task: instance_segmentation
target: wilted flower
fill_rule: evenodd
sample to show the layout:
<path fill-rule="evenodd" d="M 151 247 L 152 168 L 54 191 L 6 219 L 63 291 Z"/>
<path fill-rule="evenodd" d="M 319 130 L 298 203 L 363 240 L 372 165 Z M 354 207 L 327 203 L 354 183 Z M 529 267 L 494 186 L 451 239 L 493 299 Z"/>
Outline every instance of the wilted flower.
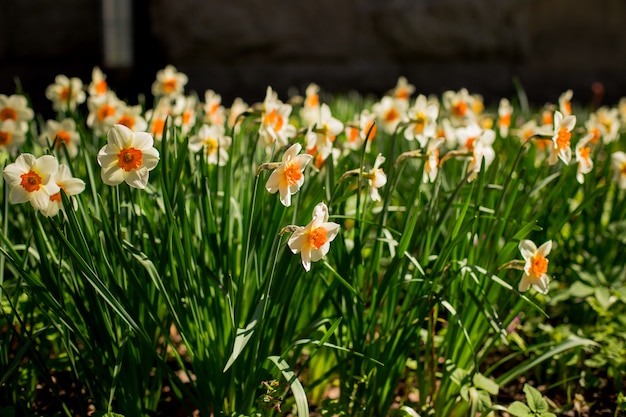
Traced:
<path fill-rule="evenodd" d="M 311 267 L 311 262 L 316 262 L 323 258 L 328 252 L 330 247 L 330 243 L 334 240 L 339 231 L 339 224 L 332 222 L 328 222 L 329 215 L 327 206 L 323 203 L 318 203 L 315 207 L 313 211 L 312 221 L 305 227 L 296 226 L 294 231 L 288 242 L 288 246 L 294 254 L 301 253 L 302 264 L 305 270 L 309 271 Z"/>
<path fill-rule="evenodd" d="M 12 204 L 17 204 L 28 202 L 37 210 L 45 210 L 49 204 L 51 196 L 59 192 L 60 188 L 54 181 L 53 178 L 58 169 L 58 161 L 54 156 L 46 155 L 36 158 L 30 154 L 25 153 L 18 156 L 14 163 L 7 165 L 4 170 L 4 177 L 7 184 L 11 187 L 9 199 Z"/>
<path fill-rule="evenodd" d="M 203 149 L 206 159 L 209 164 L 218 164 L 221 166 L 225 166 L 229 158 L 228 149 L 230 148 L 232 141 L 231 137 L 225 135 L 225 127 L 222 125 L 205 125 L 201 126 L 196 135 L 192 136 L 189 140 L 188 148 L 192 152 L 197 152 Z"/>
<path fill-rule="evenodd" d="M 519 284 L 518 290 L 521 292 L 527 291 L 531 285 L 539 292 L 543 294 L 547 294 L 549 285 L 550 278 L 547 274 L 548 264 L 549 262 L 547 257 L 551 250 L 553 241 L 549 240 L 537 248 L 534 242 L 525 239 L 520 241 L 519 245 L 519 249 L 525 261 L 524 270 L 524 274 Z"/>
<path fill-rule="evenodd" d="M 307 165 L 313 158 L 310 154 L 299 154 L 302 148 L 300 144 L 296 143 L 289 148 L 283 155 L 282 160 L 271 174 L 266 183 L 266 189 L 271 193 L 279 192 L 280 196 L 280 200 L 283 205 L 287 207 L 291 205 L 291 195 L 295 194 L 304 183 L 304 176 L 303 172 Z"/>
<path fill-rule="evenodd" d="M 107 144 L 99 152 L 97 158 L 99 164 L 102 168 L 101 175 L 103 182 L 108 185 L 116 185 L 125 182 L 132 187 L 142 189 L 146 187 L 150 171 L 157 166 L 159 159 L 159 153 L 153 146 L 153 137 L 147 132 L 134 132 L 123 125 L 116 124 L 109 131 L 107 137 Z"/>

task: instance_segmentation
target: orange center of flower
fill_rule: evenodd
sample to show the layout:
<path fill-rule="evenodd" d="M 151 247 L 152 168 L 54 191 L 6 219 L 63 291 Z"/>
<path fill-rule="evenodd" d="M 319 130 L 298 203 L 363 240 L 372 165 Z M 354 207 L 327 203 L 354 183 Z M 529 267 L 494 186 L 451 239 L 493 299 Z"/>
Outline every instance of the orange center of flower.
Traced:
<path fill-rule="evenodd" d="M 176 79 L 172 78 L 173 79 L 169 79 L 163 82 L 162 87 L 164 92 L 169 93 L 171 93 L 175 91 L 177 83 L 176 84 Z"/>
<path fill-rule="evenodd" d="M 425 126 L 426 120 L 426 116 L 422 113 L 420 113 L 416 115 L 414 125 L 414 130 L 416 134 L 422 134 Z"/>
<path fill-rule="evenodd" d="M 306 107 L 313 108 L 318 106 L 319 104 L 319 98 L 318 94 L 313 94 L 309 96 L 308 96 L 306 100 Z"/>
<path fill-rule="evenodd" d="M 70 87 L 64 87 L 60 90 L 59 95 L 59 97 L 61 101 L 65 102 L 69 100 L 70 94 Z"/>
<path fill-rule="evenodd" d="M 61 130 L 56 133 L 55 146 L 59 147 L 63 145 L 61 144 L 64 143 L 68 145 L 70 141 L 70 136 L 69 132 L 62 130 Z"/>
<path fill-rule="evenodd" d="M 399 115 L 399 112 L 394 108 L 389 108 L 385 113 L 383 117 L 386 122 L 390 123 L 398 119 Z"/>
<path fill-rule="evenodd" d="M 107 89 L 107 85 L 106 81 L 102 80 L 95 85 L 95 89 L 97 94 L 102 94 L 106 93 Z"/>
<path fill-rule="evenodd" d="M 290 186 L 297 185 L 298 181 L 302 178 L 303 174 L 298 163 L 293 161 L 290 161 L 286 163 L 284 170 L 284 175 L 288 185 Z"/>
<path fill-rule="evenodd" d="M 184 111 L 182 115 L 182 124 L 184 125 L 188 125 L 191 119 L 192 114 L 191 111 L 187 111 Z"/>
<path fill-rule="evenodd" d="M 408 89 L 404 88 L 399 88 L 396 92 L 395 97 L 396 95 L 396 98 L 404 100 L 408 100 L 408 99 L 410 95 Z"/>
<path fill-rule="evenodd" d="M 358 129 L 351 127 L 349 128 L 348 129 L 348 141 L 351 143 L 353 143 L 357 141 L 359 134 Z"/>
<path fill-rule="evenodd" d="M 620 170 L 622 176 L 626 176 L 626 162 L 622 163 Z"/>
<path fill-rule="evenodd" d="M 99 121 L 102 122 L 108 117 L 114 114 L 115 113 L 115 109 L 113 106 L 109 105 L 103 105 L 98 109 L 97 116 Z"/>
<path fill-rule="evenodd" d="M 17 120 L 17 113 L 14 109 L 7 107 L 6 107 L 1 110 L 0 111 L 0 120 L 4 121 L 7 120 Z"/>
<path fill-rule="evenodd" d="M 117 123 L 125 126 L 132 130 L 133 127 L 135 122 L 134 118 L 131 117 L 127 115 L 124 115 L 118 119 Z"/>
<path fill-rule="evenodd" d="M 542 116 L 542 124 L 545 125 L 549 125 L 553 123 L 553 117 L 552 113 L 548 111 L 544 111 L 543 115 Z"/>
<path fill-rule="evenodd" d="M 374 137 L 376 133 L 377 129 L 377 126 L 373 123 L 375 122 L 371 121 L 367 123 L 365 130 L 366 134 L 369 132 L 368 142 L 369 141 L 371 141 Z"/>
<path fill-rule="evenodd" d="M 31 169 L 30 171 L 21 175 L 21 181 L 20 185 L 28 192 L 34 192 L 40 189 L 42 183 L 42 179 L 40 175 Z"/>
<path fill-rule="evenodd" d="M 565 128 L 561 128 L 558 133 L 556 140 L 556 142 L 558 149 L 565 149 L 570 147 L 571 132 L 567 129 Z"/>
<path fill-rule="evenodd" d="M 277 109 L 272 109 L 272 111 L 265 116 L 264 121 L 263 121 L 266 126 L 270 126 L 273 127 L 274 131 L 280 131 L 282 128 L 284 122 L 283 117 L 275 110 Z"/>
<path fill-rule="evenodd" d="M 62 200 L 61 195 L 61 191 L 60 191 L 55 194 L 50 196 L 50 201 L 52 202 L 56 202 L 61 203 Z M 65 191 L 65 187 L 64 189 L 63 185 L 57 183 L 57 186 L 58 184 L 61 190 Z"/>
<path fill-rule="evenodd" d="M 542 255 L 536 254 L 531 259 L 530 273 L 533 277 L 538 278 L 542 277 L 547 271 L 548 265 L 548 260 L 544 257 Z"/>
<path fill-rule="evenodd" d="M 11 137 L 12 137 L 11 133 L 3 131 L 0 131 L 0 145 L 8 145 L 11 141 Z"/>
<path fill-rule="evenodd" d="M 152 122 L 150 130 L 152 134 L 157 135 L 162 135 L 164 130 L 165 124 L 165 123 L 164 119 L 154 119 Z"/>
<path fill-rule="evenodd" d="M 452 107 L 452 113 L 457 117 L 461 117 L 465 115 L 467 111 L 468 107 L 467 103 L 465 101 L 461 101 L 457 103 L 455 103 Z"/>
<path fill-rule="evenodd" d="M 563 103 L 563 108 L 564 112 L 568 115 L 572 114 L 572 107 L 571 102 L 568 101 Z"/>
<path fill-rule="evenodd" d="M 429 157 L 431 154 L 433 156 L 432 160 L 429 158 L 428 163 L 425 164 L 425 169 L 427 173 L 429 173 L 436 169 L 439 163 L 439 150 L 438 148 L 434 148 L 431 152 L 428 153 Z"/>
<path fill-rule="evenodd" d="M 470 151 L 468 152 L 474 152 L 474 144 L 476 140 L 476 137 L 471 137 L 467 139 L 465 143 L 465 147 Z"/>
<path fill-rule="evenodd" d="M 579 151 L 581 159 L 588 163 L 590 158 L 590 152 L 591 148 L 589 147 L 582 147 Z"/>
<path fill-rule="evenodd" d="M 315 249 L 320 249 L 327 241 L 327 231 L 324 227 L 319 227 L 311 230 L 308 240 L 310 245 Z"/>
<path fill-rule="evenodd" d="M 118 158 L 118 166 L 127 172 L 139 168 L 142 164 L 142 151 L 131 147 L 129 148 L 125 148 L 120 151 L 117 156 Z"/>
<path fill-rule="evenodd" d="M 593 135 L 591 139 L 590 138 L 590 142 L 594 144 L 598 143 L 599 140 L 601 135 L 600 132 L 601 131 L 597 128 L 593 128 L 588 131 L 591 133 L 593 133 Z"/>
<path fill-rule="evenodd" d="M 506 127 L 510 126 L 511 120 L 511 114 L 507 114 L 500 117 L 498 121 L 500 126 L 506 126 Z"/>

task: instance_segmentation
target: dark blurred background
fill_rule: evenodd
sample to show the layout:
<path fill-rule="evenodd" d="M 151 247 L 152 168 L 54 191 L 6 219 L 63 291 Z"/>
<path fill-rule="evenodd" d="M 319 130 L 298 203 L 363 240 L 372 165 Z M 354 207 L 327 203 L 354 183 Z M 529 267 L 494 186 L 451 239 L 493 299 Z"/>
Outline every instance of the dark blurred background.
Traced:
<path fill-rule="evenodd" d="M 379 95 L 392 88 L 401 74 L 416 86 L 416 93 L 440 93 L 448 89 L 468 88 L 472 93 L 483 94 L 488 105 L 515 94 L 514 80 L 519 79 L 532 103 L 556 102 L 563 90 L 574 89 L 574 102 L 590 103 L 593 86 L 604 86 L 602 104 L 615 104 L 626 92 L 626 0 L 203 0 L 0 0 L 0 94 L 14 94 L 16 76 L 39 114 L 50 109 L 44 90 L 60 73 L 90 82 L 92 66 L 99 65 L 108 76 L 109 85 L 122 97 L 136 103 L 138 93 L 148 94 L 157 71 L 170 63 L 189 76 L 186 92 L 197 91 L 202 99 L 205 90 L 210 88 L 221 94 L 227 107 L 237 95 L 250 102 L 262 100 L 269 84 L 283 97 L 291 86 L 303 91 L 308 82 L 316 82 L 327 92 L 357 91 Z"/>

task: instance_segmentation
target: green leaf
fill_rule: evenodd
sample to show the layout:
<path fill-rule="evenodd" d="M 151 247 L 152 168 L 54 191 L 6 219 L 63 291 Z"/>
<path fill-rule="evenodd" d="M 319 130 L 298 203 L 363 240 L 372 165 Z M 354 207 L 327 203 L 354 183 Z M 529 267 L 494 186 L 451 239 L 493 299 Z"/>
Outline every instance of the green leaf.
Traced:
<path fill-rule="evenodd" d="M 526 400 L 529 407 L 533 412 L 540 413 L 547 412 L 548 408 L 547 403 L 540 392 L 535 388 L 528 384 L 525 384 L 523 389 L 526 395 Z"/>
<path fill-rule="evenodd" d="M 492 395 L 497 395 L 499 391 L 499 387 L 497 383 L 491 379 L 485 376 L 480 373 L 477 373 L 473 375 L 472 381 L 475 387 L 483 390 Z"/>
<path fill-rule="evenodd" d="M 271 356 L 267 358 L 272 361 L 281 372 L 289 384 L 294 396 L 297 408 L 297 415 L 300 417 L 309 417 L 309 409 L 306 394 L 302 385 L 286 361 L 278 356 Z"/>
<path fill-rule="evenodd" d="M 262 297 L 256 308 L 252 318 L 245 328 L 238 328 L 236 333 L 233 350 L 223 370 L 224 373 L 229 369 L 248 343 L 256 328 L 260 317 L 262 313 L 264 304 L 266 303 L 265 297 Z"/>
<path fill-rule="evenodd" d="M 523 403 L 519 401 L 515 401 L 507 408 L 507 412 L 513 416 L 518 417 L 534 417 L 534 416 L 529 407 Z"/>
<path fill-rule="evenodd" d="M 125 417 L 121 414 L 111 412 L 97 411 L 92 414 L 92 417 Z"/>

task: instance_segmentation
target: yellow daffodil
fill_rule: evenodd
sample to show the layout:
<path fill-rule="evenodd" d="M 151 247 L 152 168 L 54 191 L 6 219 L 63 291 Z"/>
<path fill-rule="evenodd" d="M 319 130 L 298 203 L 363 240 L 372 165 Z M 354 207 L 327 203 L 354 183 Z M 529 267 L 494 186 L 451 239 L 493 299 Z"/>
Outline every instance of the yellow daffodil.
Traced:
<path fill-rule="evenodd" d="M 300 144 L 296 143 L 289 148 L 283 155 L 282 160 L 271 174 L 266 183 L 266 188 L 271 194 L 279 192 L 281 203 L 287 207 L 291 205 L 291 195 L 295 194 L 304 183 L 304 170 L 309 162 L 314 158 L 308 154 L 299 154 L 302 148 Z"/>
<path fill-rule="evenodd" d="M 288 241 L 288 246 L 294 254 L 301 253 L 302 264 L 305 270 L 309 271 L 311 267 L 311 262 L 316 262 L 323 258 L 328 252 L 330 247 L 330 243 L 334 240 L 339 231 L 339 224 L 332 222 L 328 222 L 329 215 L 327 206 L 323 203 L 318 203 L 315 207 L 313 211 L 312 221 L 305 227 L 297 227 Z"/>
<path fill-rule="evenodd" d="M 101 175 L 103 182 L 108 185 L 117 185 L 125 181 L 131 187 L 142 189 L 146 187 L 149 175 L 149 171 L 155 168 L 159 160 L 159 153 L 153 146 L 153 137 L 147 132 L 134 132 L 123 125 L 116 124 L 109 131 L 107 137 L 107 144 L 99 152 L 97 158 L 99 164 L 102 168 Z"/>
<path fill-rule="evenodd" d="M 26 202 L 30 202 L 35 209 L 42 211 L 46 209 L 50 202 L 50 196 L 54 195 L 59 192 L 60 188 L 53 179 L 58 169 L 58 161 L 54 156 L 46 155 L 36 158 L 30 154 L 25 153 L 18 156 L 14 163 L 7 165 L 4 170 L 4 177 L 6 182 L 10 187 L 9 201 L 13 204 L 18 204 Z"/>
<path fill-rule="evenodd" d="M 520 292 L 528 291 L 530 285 L 542 294 L 547 294 L 550 280 L 550 278 L 547 274 L 548 266 L 549 262 L 547 258 L 552 248 L 552 240 L 545 242 L 538 249 L 533 241 L 524 239 L 519 242 L 519 249 L 525 261 L 524 270 L 524 274 L 519 284 L 518 288 Z"/>

